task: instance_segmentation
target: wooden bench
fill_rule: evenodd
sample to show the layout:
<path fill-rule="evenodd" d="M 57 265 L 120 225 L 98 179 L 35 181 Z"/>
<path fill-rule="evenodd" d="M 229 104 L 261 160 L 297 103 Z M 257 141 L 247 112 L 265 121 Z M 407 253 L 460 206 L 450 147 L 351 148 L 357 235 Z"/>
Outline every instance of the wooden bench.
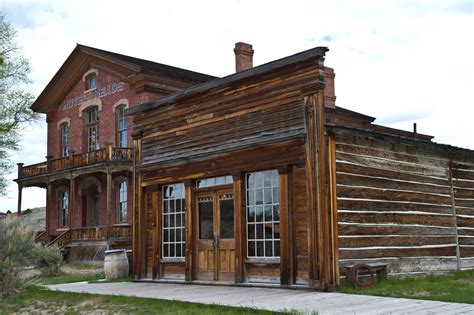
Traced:
<path fill-rule="evenodd" d="M 379 280 L 387 277 L 387 263 L 369 263 L 367 264 L 354 264 L 345 266 L 347 280 L 353 283 L 354 287 L 357 289 L 374 284 L 376 279 Z M 360 275 L 364 276 L 366 275 L 370 276 L 370 279 L 361 281 L 359 279 Z"/>

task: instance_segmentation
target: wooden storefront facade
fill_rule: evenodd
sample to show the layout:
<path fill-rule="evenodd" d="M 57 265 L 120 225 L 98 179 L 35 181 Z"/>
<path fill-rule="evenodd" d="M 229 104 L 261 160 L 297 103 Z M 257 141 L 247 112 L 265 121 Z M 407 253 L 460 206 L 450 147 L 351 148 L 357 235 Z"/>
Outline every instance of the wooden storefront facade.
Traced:
<path fill-rule="evenodd" d="M 129 111 L 134 117 L 135 177 L 134 259 L 134 275 L 136 279 L 156 279 L 207 282 L 301 284 L 323 289 L 338 283 L 337 218 L 335 204 L 334 164 L 329 162 L 335 153 L 334 141 L 324 131 L 324 55 L 327 48 L 317 48 L 306 52 L 226 77 L 137 107 Z"/>

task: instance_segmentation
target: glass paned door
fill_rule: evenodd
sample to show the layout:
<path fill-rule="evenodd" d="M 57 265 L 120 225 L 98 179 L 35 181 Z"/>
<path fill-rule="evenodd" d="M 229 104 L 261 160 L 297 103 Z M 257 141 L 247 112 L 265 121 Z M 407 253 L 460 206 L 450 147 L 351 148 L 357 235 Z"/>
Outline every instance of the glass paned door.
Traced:
<path fill-rule="evenodd" d="M 234 201 L 231 191 L 219 190 L 212 190 L 214 191 L 203 192 L 196 195 L 197 222 L 196 278 L 199 280 L 212 280 L 233 282 L 235 278 L 235 255 L 234 222 Z"/>

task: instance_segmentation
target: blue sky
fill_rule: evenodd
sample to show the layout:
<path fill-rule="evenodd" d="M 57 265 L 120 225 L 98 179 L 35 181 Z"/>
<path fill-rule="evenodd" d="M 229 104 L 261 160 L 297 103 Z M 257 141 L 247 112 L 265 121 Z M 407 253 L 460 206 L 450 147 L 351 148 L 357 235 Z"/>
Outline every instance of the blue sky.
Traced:
<path fill-rule="evenodd" d="M 240 41 L 252 43 L 255 51 L 254 65 L 261 64 L 317 46 L 329 46 L 325 65 L 335 68 L 337 105 L 375 117 L 376 123 L 411 131 L 413 123 L 417 122 L 418 132 L 435 136 L 434 141 L 474 149 L 473 99 L 474 73 L 473 69 L 474 37 L 473 1 L 408 1 L 245 1 L 140 1 L 58 1 L 2 0 L 0 10 L 17 29 L 24 54 L 31 60 L 33 85 L 29 86 L 35 95 L 39 94 L 78 43 L 218 76 L 228 75 L 234 71 L 234 43 Z M 44 121 L 25 128 L 21 152 L 13 153 L 13 160 L 30 164 L 42 162 L 46 154 L 46 125 Z M 45 190 L 29 188 L 24 191 L 23 208 L 45 205 Z M 16 184 L 12 184 L 7 197 L 0 199 L 0 211 L 16 208 Z M 15 178 L 15 172 L 8 177 Z"/>

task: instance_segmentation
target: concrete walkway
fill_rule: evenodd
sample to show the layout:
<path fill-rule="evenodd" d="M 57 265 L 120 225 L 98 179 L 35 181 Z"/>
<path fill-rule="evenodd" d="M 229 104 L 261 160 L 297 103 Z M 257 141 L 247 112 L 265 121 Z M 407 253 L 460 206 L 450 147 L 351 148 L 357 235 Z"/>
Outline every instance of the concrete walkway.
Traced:
<path fill-rule="evenodd" d="M 242 307 L 249 307 L 276 311 L 287 310 L 297 310 L 304 313 L 318 312 L 320 314 L 462 314 L 474 314 L 474 305 L 469 304 L 453 303 L 396 298 L 392 298 L 309 291 L 272 288 L 241 287 L 225 286 L 214 286 L 183 284 L 135 282 L 113 283 L 90 283 L 83 282 L 46 286 L 50 289 L 71 292 L 84 292 L 97 294 L 133 296 L 169 300 L 177 300 L 196 303 L 213 304 Z"/>

